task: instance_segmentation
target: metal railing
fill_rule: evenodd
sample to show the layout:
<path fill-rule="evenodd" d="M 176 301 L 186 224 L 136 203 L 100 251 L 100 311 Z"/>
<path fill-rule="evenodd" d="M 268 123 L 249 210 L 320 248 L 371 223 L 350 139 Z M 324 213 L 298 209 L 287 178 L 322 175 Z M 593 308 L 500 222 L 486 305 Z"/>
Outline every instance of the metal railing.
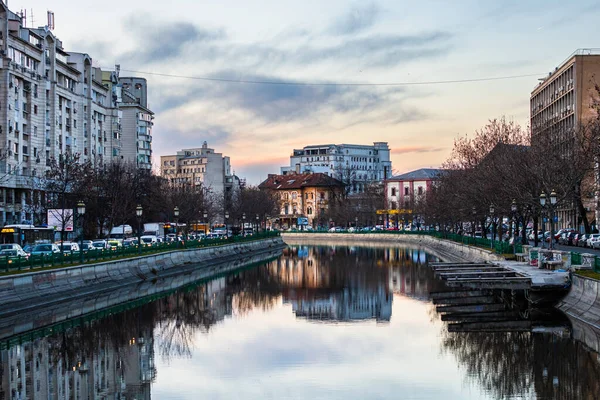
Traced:
<path fill-rule="evenodd" d="M 445 232 L 422 230 L 374 230 L 368 231 L 359 229 L 354 231 L 348 230 L 331 231 L 324 229 L 317 229 L 304 231 L 297 230 L 287 231 L 293 233 L 303 233 L 307 234 L 318 233 L 350 233 L 359 235 L 364 234 L 385 234 L 408 235 L 425 235 L 443 239 L 449 240 L 466 245 L 470 245 L 492 250 L 498 254 L 523 253 L 523 248 L 521 244 L 514 245 L 496 240 L 492 243 L 491 239 L 468 236 Z"/>
<path fill-rule="evenodd" d="M 0 257 L 0 273 L 8 274 L 26 270 L 39 270 L 100 262 L 154 254 L 177 250 L 201 248 L 253 241 L 280 236 L 278 232 L 265 232 L 249 236 L 236 236 L 220 239 L 206 239 L 183 241 L 177 241 L 152 245 L 120 247 L 109 249 L 95 249 L 86 251 L 82 254 L 78 251 L 67 253 L 52 253 L 45 255 L 31 255 L 27 257 L 14 257 L 4 256 Z"/>

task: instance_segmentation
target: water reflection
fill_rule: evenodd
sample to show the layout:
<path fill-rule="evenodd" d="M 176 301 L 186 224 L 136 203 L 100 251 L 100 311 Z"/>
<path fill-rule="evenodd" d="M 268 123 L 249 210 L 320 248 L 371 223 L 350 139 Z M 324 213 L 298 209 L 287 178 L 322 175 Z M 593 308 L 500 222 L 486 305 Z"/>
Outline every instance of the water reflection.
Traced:
<path fill-rule="evenodd" d="M 268 264 L 184 288 L 148 304 L 60 330 L 56 329 L 46 337 L 15 343 L 0 352 L 0 399 L 51 398 L 79 399 L 104 397 L 150 399 L 152 390 L 164 395 L 180 388 L 160 381 L 161 374 L 172 379 L 185 365 L 191 378 L 185 383 L 192 388 L 171 397 L 197 398 L 198 381 L 214 383 L 203 388 L 217 397 L 229 398 L 232 394 L 221 383 L 236 379 L 255 381 L 258 374 L 273 375 L 289 368 L 307 378 L 285 381 L 283 388 L 277 388 L 277 379 L 261 381 L 270 390 L 262 389 L 246 397 L 263 398 L 264 392 L 282 394 L 292 385 L 301 399 L 311 388 L 328 398 L 365 398 L 374 389 L 371 380 L 376 379 L 382 398 L 487 398 L 592 399 L 600 392 L 598 355 L 570 337 L 568 330 L 554 328 L 565 326 L 566 322 L 539 310 L 520 313 L 529 323 L 505 332 L 453 332 L 431 305 L 430 293 L 448 290 L 441 281 L 435 279 L 426 261 L 435 259 L 422 251 L 402 248 L 327 246 L 290 246 L 279 259 Z M 281 341 L 270 347 L 259 339 L 274 340 L 267 332 L 277 332 Z M 342 369 L 346 387 L 331 386 L 341 377 L 330 375 Z M 439 382 L 427 372 L 432 368 L 445 379 Z M 252 368 L 238 365 L 255 359 Z M 220 380 L 209 374 L 211 370 L 218 371 Z M 367 371 L 375 369 L 380 376 L 376 378 Z M 236 339 L 255 334 L 246 342 Z M 262 334 L 249 332 L 259 326 Z M 255 325 L 246 323 L 252 319 L 258 320 Z M 235 348 L 227 340 L 235 340 Z"/>

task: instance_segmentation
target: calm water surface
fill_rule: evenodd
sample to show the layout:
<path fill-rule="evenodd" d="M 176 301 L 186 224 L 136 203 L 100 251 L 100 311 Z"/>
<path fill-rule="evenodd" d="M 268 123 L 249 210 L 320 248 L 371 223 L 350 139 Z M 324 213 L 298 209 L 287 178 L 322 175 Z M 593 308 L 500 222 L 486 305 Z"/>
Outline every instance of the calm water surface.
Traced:
<path fill-rule="evenodd" d="M 502 398 L 593 399 L 600 393 L 598 355 L 572 339 L 572 327 L 566 318 L 544 310 L 514 310 L 514 324 L 483 333 L 478 319 L 444 322 L 430 299 L 430 293 L 447 290 L 425 264 L 434 257 L 412 249 L 326 246 L 291 246 L 277 261 L 183 289 L 158 300 L 37 339 L 2 348 L 0 399 L 40 398 L 217 399 L 490 399 Z"/>

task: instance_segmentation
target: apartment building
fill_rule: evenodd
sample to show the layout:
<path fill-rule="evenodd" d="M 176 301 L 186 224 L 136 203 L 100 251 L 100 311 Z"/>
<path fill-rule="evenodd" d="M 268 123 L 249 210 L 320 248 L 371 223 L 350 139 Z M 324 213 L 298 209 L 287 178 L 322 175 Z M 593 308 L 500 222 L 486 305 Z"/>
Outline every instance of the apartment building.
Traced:
<path fill-rule="evenodd" d="M 231 191 L 237 181 L 231 171 L 230 158 L 214 151 L 216 150 L 208 147 L 206 140 L 200 148 L 185 149 L 178 151 L 176 155 L 161 156 L 161 176 L 167 179 L 174 185 L 184 185 L 201 186 L 214 196 L 223 196 L 224 193 Z"/>
<path fill-rule="evenodd" d="M 290 166 L 281 167 L 281 174 L 322 173 L 338 179 L 348 186 L 348 193 L 362 193 L 368 184 L 385 180 L 391 176 L 392 167 L 390 157 L 390 149 L 387 142 L 374 142 L 373 145 L 335 144 L 314 145 L 306 146 L 301 149 L 294 149 L 290 157 Z"/>
<path fill-rule="evenodd" d="M 34 28 L 25 27 L 21 16 L 10 11 L 3 2 L 0 6 L 0 54 L 2 58 L 0 69 L 0 199 L 0 224 L 25 222 L 39 224 L 45 221 L 44 212 L 45 196 L 41 179 L 53 159 L 59 159 L 63 154 L 79 155 L 81 161 L 89 161 L 97 165 L 118 160 L 126 160 L 123 154 L 123 145 L 137 147 L 137 134 L 129 135 L 123 143 L 122 121 L 123 113 L 115 96 L 123 91 L 118 80 L 105 82 L 105 75 L 101 69 L 94 67 L 90 55 L 83 53 L 67 52 L 60 41 L 48 27 Z M 146 149 L 152 138 L 148 134 L 142 147 L 146 156 L 151 155 L 151 149 Z M 144 158 L 144 165 L 152 165 L 148 158 Z M 147 119 L 152 119 L 144 116 L 144 124 L 148 125 Z"/>
<path fill-rule="evenodd" d="M 152 169 L 152 130 L 154 117 L 154 113 L 148 108 L 147 97 L 147 82 L 145 78 L 129 77 L 119 77 L 118 82 L 122 89 L 121 91 L 122 95 L 119 104 L 119 109 L 123 112 L 122 127 L 123 136 L 122 145 L 122 152 L 124 159 L 134 161 L 139 168 Z"/>
<path fill-rule="evenodd" d="M 595 85 L 600 83 L 600 49 L 578 49 L 538 83 L 532 92 L 530 98 L 530 121 L 532 136 L 532 145 L 550 138 L 568 151 L 569 139 L 576 129 L 596 115 L 591 107 L 596 95 Z M 559 227 L 577 227 L 580 219 L 576 207 L 569 204 L 562 204 L 557 211 Z M 592 217 L 595 212 L 595 220 L 598 221 L 598 197 L 588 196 L 584 201 L 584 205 Z"/>

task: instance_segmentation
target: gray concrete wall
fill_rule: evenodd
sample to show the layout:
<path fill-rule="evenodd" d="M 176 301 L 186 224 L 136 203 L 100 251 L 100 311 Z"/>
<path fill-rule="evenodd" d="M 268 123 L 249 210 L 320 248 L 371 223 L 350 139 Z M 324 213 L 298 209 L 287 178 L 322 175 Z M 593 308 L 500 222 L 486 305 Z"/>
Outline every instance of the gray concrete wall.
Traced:
<path fill-rule="evenodd" d="M 564 312 L 571 318 L 576 320 L 583 321 L 595 328 L 600 330 L 600 281 L 593 279 L 576 275 L 572 275 L 572 285 L 569 294 L 559 303 L 558 308 Z"/>
<path fill-rule="evenodd" d="M 484 249 L 447 240 L 440 239 L 425 235 L 375 233 L 371 234 L 333 233 L 282 233 L 282 238 L 286 243 L 321 244 L 325 241 L 329 241 L 343 243 L 351 245 L 359 243 L 371 246 L 376 245 L 388 246 L 392 244 L 406 247 L 423 248 L 429 253 L 439 258 L 443 261 L 452 262 L 473 262 L 496 261 L 505 260 L 502 256 L 497 255 L 490 250 Z"/>
<path fill-rule="evenodd" d="M 122 260 L 55 270 L 26 273 L 15 276 L 0 277 L 0 319 L 21 315 L 27 311 L 39 312 L 41 307 L 81 298 L 93 298 L 77 307 L 67 309 L 69 318 L 153 293 L 173 287 L 191 279 L 199 279 L 279 256 L 285 246 L 281 238 L 273 238 L 263 240 L 197 249 L 182 250 Z M 114 290 L 120 287 L 128 287 L 128 293 L 120 293 Z M 141 285 L 131 291 L 131 285 Z M 168 287 L 163 286 L 171 281 Z M 176 279 L 164 280 L 171 277 Z"/>

